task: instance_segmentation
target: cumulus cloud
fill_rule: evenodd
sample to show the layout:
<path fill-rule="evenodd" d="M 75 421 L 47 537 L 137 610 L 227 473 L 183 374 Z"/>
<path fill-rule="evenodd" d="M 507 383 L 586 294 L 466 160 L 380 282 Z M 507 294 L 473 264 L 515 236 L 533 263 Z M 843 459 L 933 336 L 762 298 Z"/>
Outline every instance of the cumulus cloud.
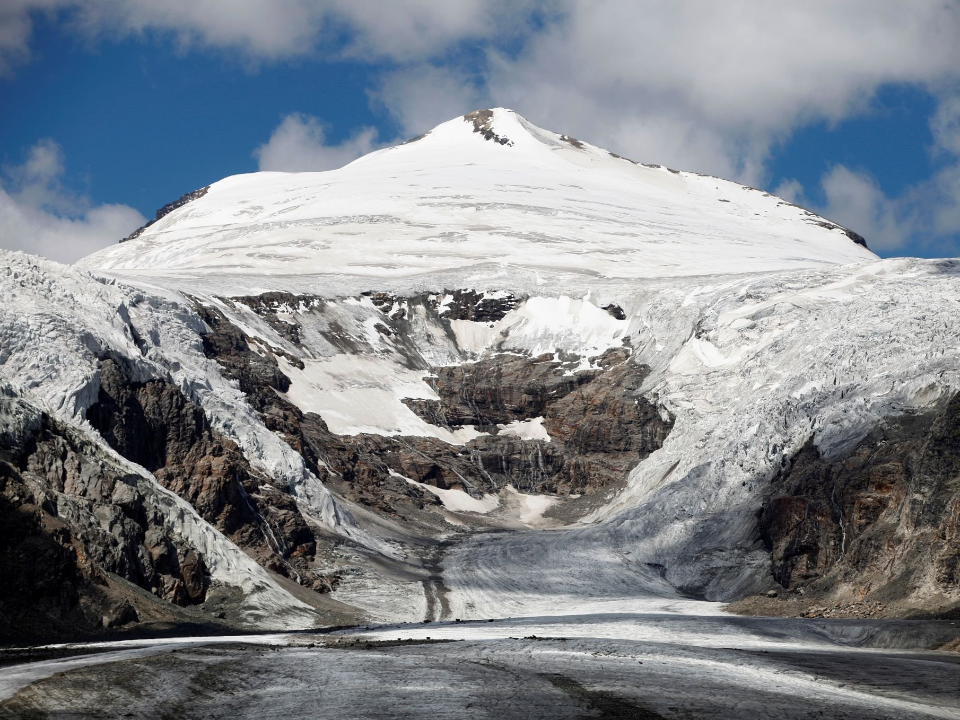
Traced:
<path fill-rule="evenodd" d="M 324 126 L 318 118 L 300 113 L 285 116 L 267 142 L 256 149 L 253 154 L 261 171 L 321 171 L 339 168 L 383 145 L 377 143 L 377 132 L 375 128 L 362 128 L 338 145 L 326 145 Z"/>
<path fill-rule="evenodd" d="M 167 0 L 5 0 L 0 9 L 0 71 L 28 57 L 33 15 L 40 12 L 59 13 L 65 25 L 86 38 L 97 39 L 151 34 L 173 37 L 182 49 L 203 46 L 239 52 L 249 60 L 277 60 L 320 52 L 329 55 L 404 61 L 417 60 L 442 54 L 453 44 L 471 39 L 506 38 L 520 33 L 537 2 L 533 0 L 363 0 Z"/>
<path fill-rule="evenodd" d="M 955 241 L 955 236 L 960 233 L 960 164 L 951 164 L 925 181 L 908 188 L 901 195 L 891 196 L 885 193 L 875 178 L 865 169 L 854 170 L 842 165 L 834 166 L 820 178 L 819 187 L 823 202 L 814 202 L 796 179 L 784 181 L 774 192 L 779 196 L 808 208 L 863 235 L 872 249 L 882 255 L 892 254 L 908 245 L 927 252 L 955 254 L 960 250 Z"/>
<path fill-rule="evenodd" d="M 842 165 L 834 166 L 820 178 L 819 189 L 824 201 L 818 203 L 811 200 L 800 182 L 795 179 L 784 180 L 774 191 L 777 195 L 815 211 L 858 232 L 866 238 L 872 249 L 882 254 L 889 254 L 910 245 L 932 252 L 956 254 L 960 251 L 955 238 L 960 232 L 960 95 L 945 94 L 929 122 L 934 142 L 931 152 L 944 163 L 930 178 L 907 188 L 898 196 L 888 196 L 871 174 L 863 169 L 854 170 Z"/>
<path fill-rule="evenodd" d="M 931 130 L 935 142 L 934 151 L 940 153 L 951 153 L 955 155 L 960 155 L 960 95 L 948 95 L 942 99 L 930 122 Z"/>
<path fill-rule="evenodd" d="M 750 0 L 695 4 L 652 0 L 614 0 L 592 3 L 558 0 L 544 22 L 524 35 L 518 49 L 491 42 L 479 68 L 471 55 L 469 68 L 442 61 L 431 68 L 409 67 L 393 72 L 374 96 L 410 133 L 424 130 L 437 118 L 419 108 L 446 107 L 458 99 L 466 110 L 481 96 L 487 104 L 509 106 L 542 126 L 579 136 L 635 159 L 716 174 L 752 184 L 765 184 L 770 154 L 797 128 L 813 122 L 835 123 L 869 110 L 879 88 L 893 84 L 916 84 L 935 90 L 960 77 L 960 3 L 903 4 L 894 0 L 819 0 L 790 4 Z"/>
<path fill-rule="evenodd" d="M 424 63 L 388 73 L 381 79 L 379 85 L 369 93 L 375 106 L 386 109 L 399 124 L 404 137 L 409 138 L 420 134 L 443 122 L 476 109 L 480 109 L 491 104 L 490 98 L 484 87 L 465 74 L 449 68 L 439 68 Z"/>
<path fill-rule="evenodd" d="M 515 39 L 534 28 L 530 21 L 534 12 L 545 3 L 541 0 L 407 0 L 399 3 L 395 0 L 327 0 L 330 15 L 353 32 L 345 50 L 345 54 L 363 59 L 386 59 L 408 62 L 416 62 L 445 53 L 451 46 L 466 41 L 493 40 L 501 44 Z"/>
<path fill-rule="evenodd" d="M 0 6 L 0 77 L 7 77 L 13 74 L 15 67 L 29 60 L 31 55 L 29 43 L 33 30 L 33 17 L 38 14 L 53 12 L 62 4 L 62 0 L 5 0 Z"/>
<path fill-rule="evenodd" d="M 547 127 L 584 137 L 634 159 L 712 173 L 754 184 L 765 182 L 767 161 L 778 144 L 806 122 L 836 123 L 867 110 L 879 87 L 892 84 L 918 84 L 936 90 L 960 79 L 960 1 L 904 3 L 899 0 L 811 0 L 801 3 L 771 3 L 766 0 L 731 0 L 721 3 L 688 3 L 665 0 L 608 0 L 586 3 L 575 0 L 430 0 L 219 0 L 9 0 L 0 18 L 0 55 L 22 56 L 27 46 L 31 13 L 59 11 L 66 25 L 89 37 L 148 34 L 174 37 L 182 47 L 203 46 L 232 50 L 252 59 L 276 60 L 310 53 L 393 64 L 372 90 L 372 101 L 392 114 L 407 134 L 418 134 L 438 122 L 481 105 L 506 105 Z M 944 107 L 945 132 L 949 132 L 949 108 Z"/>
<path fill-rule="evenodd" d="M 116 242 L 146 221 L 142 215 L 131 207 L 114 204 L 92 206 L 87 198 L 73 194 L 63 188 L 62 179 L 65 169 L 62 149 L 51 139 L 42 139 L 33 146 L 22 164 L 4 168 L 0 191 L 0 247 L 41 255 L 62 262 L 69 263 Z"/>
<path fill-rule="evenodd" d="M 876 251 L 883 252 L 902 247 L 918 229 L 917 223 L 910 215 L 909 203 L 893 201 L 886 196 L 874 178 L 864 172 L 857 172 L 841 165 L 833 168 L 822 177 L 821 184 L 827 201 L 821 212 L 831 219 L 856 231 L 868 239 L 871 247 Z"/>

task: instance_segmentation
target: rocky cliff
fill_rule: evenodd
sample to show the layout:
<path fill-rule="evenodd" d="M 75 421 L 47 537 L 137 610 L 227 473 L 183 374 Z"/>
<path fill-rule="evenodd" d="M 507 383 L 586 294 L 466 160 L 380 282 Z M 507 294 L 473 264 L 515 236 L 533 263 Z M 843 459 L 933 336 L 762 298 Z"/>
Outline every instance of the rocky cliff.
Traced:
<path fill-rule="evenodd" d="M 861 609 L 877 614 L 919 614 L 954 603 L 960 583 L 960 396 L 954 395 L 928 411 L 888 417 L 873 427 L 855 448 L 838 456 L 826 456 L 809 442 L 772 481 L 770 497 L 759 516 L 762 539 L 771 552 L 773 578 L 793 595 L 793 605 L 804 605 L 806 614 L 840 614 Z"/>
<path fill-rule="evenodd" d="M 9 637 L 75 635 L 149 620 L 185 621 L 175 613 L 159 611 L 121 581 L 142 589 L 177 607 L 204 603 L 212 580 L 199 550 L 172 528 L 141 477 L 124 470 L 89 437 L 63 424 L 12 394 L 0 398 L 0 515 L 0 572 L 5 578 L 0 591 L 0 634 Z"/>

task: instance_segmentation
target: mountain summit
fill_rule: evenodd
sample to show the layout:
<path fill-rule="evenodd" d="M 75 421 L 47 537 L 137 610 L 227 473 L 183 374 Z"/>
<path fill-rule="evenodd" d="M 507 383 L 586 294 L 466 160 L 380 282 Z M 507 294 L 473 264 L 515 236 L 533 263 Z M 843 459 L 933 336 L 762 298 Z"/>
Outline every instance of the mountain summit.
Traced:
<path fill-rule="evenodd" d="M 162 208 L 157 220 L 125 242 L 80 261 L 83 268 L 140 275 L 344 275 L 387 278 L 407 277 L 433 271 L 473 268 L 489 264 L 597 278 L 655 278 L 817 267 L 875 259 L 860 236 L 773 195 L 717 178 L 636 163 L 572 137 L 541 129 L 509 109 L 479 110 L 443 123 L 415 140 L 372 153 L 334 172 L 262 172 L 228 177 Z"/>

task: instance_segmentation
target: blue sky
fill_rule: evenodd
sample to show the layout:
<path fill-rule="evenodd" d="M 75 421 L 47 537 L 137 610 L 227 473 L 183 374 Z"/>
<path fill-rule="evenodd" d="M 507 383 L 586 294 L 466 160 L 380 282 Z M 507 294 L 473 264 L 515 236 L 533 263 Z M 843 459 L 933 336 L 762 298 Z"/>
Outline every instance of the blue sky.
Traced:
<path fill-rule="evenodd" d="M 71 261 L 120 238 L 170 199 L 228 175 L 261 169 L 316 170 L 334 168 L 372 149 L 416 135 L 445 120 L 481 106 L 510 106 L 540 126 L 582 138 L 637 160 L 719 175 L 776 192 L 854 228 L 882 255 L 955 256 L 960 249 L 960 1 L 813 0 L 786 11 L 756 0 L 734 0 L 721 4 L 640 0 L 630 2 L 377 0 L 195 0 L 191 4 L 142 0 L 13 0 L 0 13 L 0 245 Z"/>

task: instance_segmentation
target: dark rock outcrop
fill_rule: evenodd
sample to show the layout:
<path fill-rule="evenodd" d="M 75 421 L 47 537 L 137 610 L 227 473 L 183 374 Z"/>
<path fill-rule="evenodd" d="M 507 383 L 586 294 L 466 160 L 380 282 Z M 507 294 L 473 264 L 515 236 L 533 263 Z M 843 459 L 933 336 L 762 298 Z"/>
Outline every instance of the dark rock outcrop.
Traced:
<path fill-rule="evenodd" d="M 483 136 L 485 140 L 489 140 L 501 145 L 508 146 L 513 146 L 513 141 L 506 137 L 498 135 L 492 128 L 493 115 L 493 111 L 488 109 L 474 111 L 463 116 L 465 121 L 473 123 L 474 132 L 479 133 Z"/>
<path fill-rule="evenodd" d="M 473 290 L 455 290 L 451 292 L 443 292 L 444 296 L 448 295 L 452 298 L 446 305 L 442 313 L 443 318 L 450 320 L 467 320 L 475 322 L 495 322 L 500 320 L 509 312 L 519 305 L 523 299 L 511 293 L 505 293 L 493 295 Z"/>
<path fill-rule="evenodd" d="M 495 434 L 471 440 L 457 456 L 456 472 L 485 490 L 497 490 L 509 483 L 522 490 L 555 493 L 588 493 L 623 481 L 631 468 L 661 446 L 672 427 L 672 419 L 661 417 L 659 411 L 638 392 L 648 369 L 629 362 L 629 351 L 615 348 L 598 359 L 599 369 L 568 372 L 570 366 L 577 364 L 549 355 L 533 358 L 518 356 L 488 356 L 472 364 L 432 369 L 436 377 L 428 379 L 442 399 L 438 401 L 408 401 L 408 405 L 429 422 L 449 427 L 473 425 L 483 432 L 498 433 L 501 425 L 540 418 L 551 441 Z"/>
<path fill-rule="evenodd" d="M 286 488 L 275 486 L 270 478 L 255 471 L 234 443 L 212 429 L 202 409 L 185 398 L 178 388 L 160 379 L 140 383 L 132 382 L 115 361 L 107 360 L 101 363 L 99 400 L 87 410 L 87 419 L 117 452 L 153 473 L 159 482 L 190 503 L 201 516 L 250 553 L 264 566 L 288 577 L 305 578 L 304 583 L 313 586 L 314 580 L 307 567 L 317 551 L 313 534 Z M 279 380 L 271 371 L 263 377 L 269 382 Z M 329 583 L 322 582 L 316 587 L 326 589 Z"/>
<path fill-rule="evenodd" d="M 0 637 L 74 635 L 138 621 L 138 611 L 116 586 L 115 575 L 175 605 L 186 606 L 204 601 L 210 581 L 202 557 L 192 545 L 168 531 L 160 511 L 139 491 L 139 478 L 125 473 L 80 431 L 62 424 L 25 402 L 11 397 L 0 399 L 3 432 L 0 436 L 0 593 Z"/>
<path fill-rule="evenodd" d="M 497 425 L 544 415 L 548 404 L 555 402 L 597 377 L 597 371 L 586 371 L 568 375 L 564 371 L 563 362 L 551 354 L 533 358 L 511 355 L 490 356 L 472 364 L 433 368 L 432 373 L 436 376 L 427 379 L 440 397 L 441 401 L 416 402 L 408 401 L 409 407 L 421 412 L 424 419 L 436 418 L 441 420 L 440 425 L 453 426 L 473 425 L 482 431 L 488 431 Z"/>
<path fill-rule="evenodd" d="M 773 481 L 773 492 L 759 516 L 762 539 L 771 552 L 773 578 L 785 588 L 812 596 L 828 595 L 843 601 L 893 603 L 910 598 L 911 607 L 942 607 L 960 601 L 960 394 L 933 411 L 884 419 L 845 457 L 824 459 L 811 441 Z"/>

